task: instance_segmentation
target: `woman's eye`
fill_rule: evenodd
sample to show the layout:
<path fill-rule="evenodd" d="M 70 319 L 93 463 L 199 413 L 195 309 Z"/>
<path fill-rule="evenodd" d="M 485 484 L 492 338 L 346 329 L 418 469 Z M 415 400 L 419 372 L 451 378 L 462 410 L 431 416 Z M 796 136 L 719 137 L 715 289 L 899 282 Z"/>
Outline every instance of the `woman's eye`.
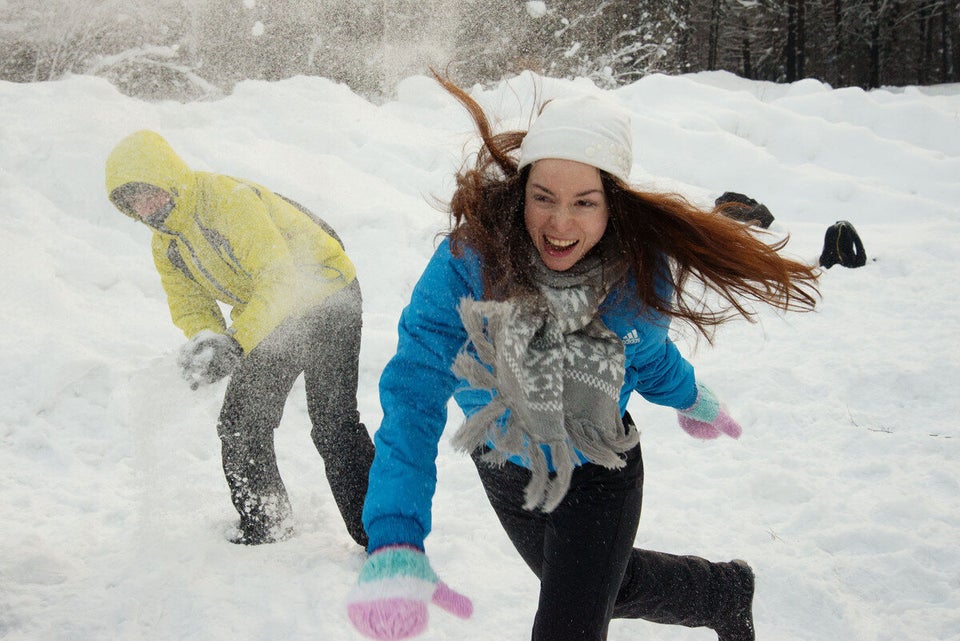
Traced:
<path fill-rule="evenodd" d="M 577 202 L 577 206 L 584 207 L 596 207 L 597 203 L 593 201 L 583 200 Z"/>

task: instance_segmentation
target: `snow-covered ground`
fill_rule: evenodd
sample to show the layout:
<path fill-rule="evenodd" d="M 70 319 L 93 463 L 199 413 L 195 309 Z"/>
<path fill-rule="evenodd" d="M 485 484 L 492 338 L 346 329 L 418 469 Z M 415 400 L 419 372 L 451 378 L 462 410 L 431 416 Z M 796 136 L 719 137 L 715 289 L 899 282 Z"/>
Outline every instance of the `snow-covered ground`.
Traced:
<path fill-rule="evenodd" d="M 364 557 L 342 526 L 311 442 L 301 382 L 297 384 L 277 436 L 279 463 L 294 505 L 298 534 L 286 543 L 251 548 L 232 545 L 224 539 L 235 518 L 221 470 L 215 424 L 224 384 L 192 392 L 179 376 L 174 357 L 183 338 L 171 323 L 148 250 L 149 232 L 112 209 L 104 194 L 103 162 L 114 143 L 137 128 L 155 128 L 193 167 L 254 179 L 313 208 L 338 230 L 357 265 L 366 300 L 360 398 L 362 416 L 372 432 L 379 425 L 378 374 L 394 350 L 397 318 L 447 219 L 432 203 L 450 194 L 453 172 L 474 145 L 471 124 L 459 106 L 426 77 L 403 80 L 396 100 L 378 106 L 323 78 L 296 78 L 277 83 L 245 82 L 220 101 L 188 104 L 138 102 L 93 77 L 26 85 L 0 83 L 0 350 L 0 639 L 66 641 L 101 639 L 231 641 L 356 639 L 343 605 Z M 960 241 L 960 86 L 836 91 L 813 80 L 778 86 L 709 72 L 681 77 L 651 76 L 611 93 L 635 113 L 636 182 L 649 188 L 677 190 L 706 205 L 725 190 L 742 191 L 766 203 L 776 217 L 774 231 L 792 235 L 786 252 L 816 262 L 827 225 L 846 218 L 859 229 L 870 261 L 865 268 L 825 270 L 818 312 L 783 316 L 761 309 L 759 324 L 740 322 L 722 328 L 713 347 L 684 333 L 677 341 L 746 429 L 741 440 L 695 441 L 679 430 L 672 412 L 635 399 L 629 408 L 641 427 L 647 473 L 638 546 L 721 559 L 744 557 L 757 569 L 756 623 L 761 641 L 946 641 L 960 639 Z M 434 566 L 446 581 L 473 598 L 476 615 L 466 623 L 434 609 L 426 639 L 527 640 L 538 584 L 512 549 L 484 499 L 471 462 L 442 443 L 434 532 L 426 543 Z M 595 90 L 587 81 L 539 80 L 527 75 L 474 95 L 507 127 L 526 126 L 535 86 L 540 97 Z M 610 640 L 713 640 L 712 632 L 615 620 Z"/>

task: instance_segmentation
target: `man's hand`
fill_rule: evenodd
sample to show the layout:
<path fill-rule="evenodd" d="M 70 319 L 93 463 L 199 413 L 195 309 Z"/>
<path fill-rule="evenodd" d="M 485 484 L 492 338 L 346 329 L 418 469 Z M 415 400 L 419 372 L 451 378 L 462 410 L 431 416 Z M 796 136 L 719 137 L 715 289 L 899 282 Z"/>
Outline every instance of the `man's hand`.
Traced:
<path fill-rule="evenodd" d="M 178 358 L 178 364 L 182 370 L 182 376 L 195 391 L 199 386 L 213 383 L 232 373 L 243 356 L 243 351 L 239 343 L 229 335 L 217 333 L 203 329 L 181 348 Z"/>

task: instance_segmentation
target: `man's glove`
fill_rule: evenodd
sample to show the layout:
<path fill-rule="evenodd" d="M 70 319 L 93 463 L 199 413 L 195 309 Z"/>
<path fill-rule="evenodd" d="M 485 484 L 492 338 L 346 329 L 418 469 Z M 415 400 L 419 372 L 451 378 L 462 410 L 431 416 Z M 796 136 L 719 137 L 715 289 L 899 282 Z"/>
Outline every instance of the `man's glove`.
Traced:
<path fill-rule="evenodd" d="M 361 570 L 357 583 L 350 593 L 347 610 L 349 618 L 357 630 L 366 636 L 380 640 L 402 639 L 418 635 L 426 629 L 428 617 L 427 606 L 430 602 L 461 618 L 469 618 L 472 614 L 472 603 L 468 598 L 452 590 L 435 575 L 424 552 L 410 546 L 388 546 L 377 550 L 368 557 Z"/>
<path fill-rule="evenodd" d="M 182 370 L 182 376 L 195 391 L 200 385 L 211 384 L 232 373 L 243 356 L 243 350 L 234 338 L 226 334 L 216 333 L 209 330 L 202 330 L 181 348 L 178 358 L 178 364 Z"/>
<path fill-rule="evenodd" d="M 725 434 L 733 438 L 739 438 L 742 432 L 741 426 L 730 416 L 714 394 L 707 386 L 697 383 L 698 395 L 693 405 L 687 409 L 678 411 L 678 420 L 680 425 L 689 435 L 699 439 L 713 439 Z"/>

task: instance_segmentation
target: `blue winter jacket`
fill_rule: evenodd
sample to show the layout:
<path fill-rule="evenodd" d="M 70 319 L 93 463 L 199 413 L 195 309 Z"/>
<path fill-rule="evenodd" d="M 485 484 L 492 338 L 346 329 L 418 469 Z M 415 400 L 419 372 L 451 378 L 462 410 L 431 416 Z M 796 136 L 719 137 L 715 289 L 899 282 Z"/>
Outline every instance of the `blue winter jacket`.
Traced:
<path fill-rule="evenodd" d="M 436 485 L 436 460 L 439 440 L 447 422 L 447 404 L 452 395 L 468 417 L 489 402 L 491 392 L 472 388 L 450 370 L 454 359 L 468 338 L 457 311 L 461 298 L 481 299 L 482 289 L 481 265 L 476 255 L 468 252 L 461 258 L 452 256 L 448 238 L 438 247 L 414 289 L 408 306 L 403 310 L 399 323 L 397 352 L 388 363 L 380 379 L 380 397 L 384 418 L 375 436 L 376 456 L 371 469 L 363 516 L 370 552 L 386 545 L 408 544 L 421 548 L 431 529 L 431 507 Z M 648 313 L 641 314 L 627 304 L 616 304 L 617 296 L 612 293 L 601 307 L 601 320 L 624 342 L 626 361 L 625 381 L 620 396 L 620 410 L 624 413 L 631 391 L 637 391 L 650 402 L 679 409 L 691 406 L 697 397 L 693 368 L 668 337 L 669 319 Z"/>

